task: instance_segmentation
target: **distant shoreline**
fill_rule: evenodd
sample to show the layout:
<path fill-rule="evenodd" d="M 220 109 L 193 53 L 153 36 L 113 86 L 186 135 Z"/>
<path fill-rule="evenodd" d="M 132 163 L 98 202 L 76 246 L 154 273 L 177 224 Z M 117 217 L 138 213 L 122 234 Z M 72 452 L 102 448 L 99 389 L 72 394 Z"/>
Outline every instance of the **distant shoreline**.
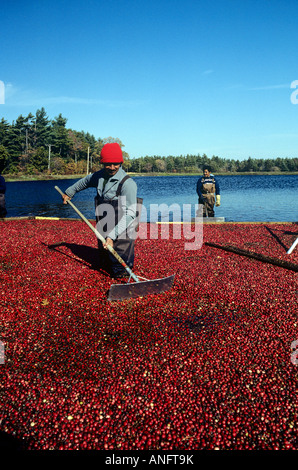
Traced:
<path fill-rule="evenodd" d="M 74 175 L 7 175 L 3 174 L 6 182 L 29 181 L 45 181 L 67 179 L 80 179 L 86 176 L 86 174 Z M 260 175 L 297 175 L 298 172 L 263 172 L 223 172 L 213 173 L 217 176 L 221 176 Z M 203 174 L 201 172 L 193 173 L 168 173 L 164 172 L 146 173 L 133 173 L 127 172 L 130 176 L 137 177 L 147 177 L 170 176 L 200 176 Z"/>

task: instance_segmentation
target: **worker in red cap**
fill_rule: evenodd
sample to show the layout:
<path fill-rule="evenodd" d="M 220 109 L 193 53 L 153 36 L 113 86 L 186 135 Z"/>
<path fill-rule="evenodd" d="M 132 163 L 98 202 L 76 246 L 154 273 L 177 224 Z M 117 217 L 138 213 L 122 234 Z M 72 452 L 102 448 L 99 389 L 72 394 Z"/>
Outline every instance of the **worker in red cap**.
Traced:
<path fill-rule="evenodd" d="M 65 204 L 79 191 L 92 187 L 96 188 L 97 192 L 95 199 L 96 228 L 105 239 L 104 245 L 98 239 L 98 245 L 100 253 L 100 267 L 106 271 L 114 278 L 126 277 L 128 275 L 125 269 L 107 249 L 107 245 L 111 245 L 132 270 L 134 262 L 134 247 L 136 235 L 137 213 L 137 186 L 135 182 L 122 168 L 123 156 L 121 148 L 118 143 L 107 143 L 102 148 L 100 161 L 103 165 L 102 169 L 81 179 L 71 186 L 67 188 L 63 197 L 63 201 Z"/>

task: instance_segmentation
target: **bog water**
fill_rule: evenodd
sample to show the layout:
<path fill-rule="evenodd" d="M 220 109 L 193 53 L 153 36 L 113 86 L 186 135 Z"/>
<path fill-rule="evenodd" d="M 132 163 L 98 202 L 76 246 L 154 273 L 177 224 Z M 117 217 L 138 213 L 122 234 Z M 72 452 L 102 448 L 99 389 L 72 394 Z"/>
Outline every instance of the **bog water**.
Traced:
<path fill-rule="evenodd" d="M 224 217 L 226 222 L 298 222 L 298 175 L 237 175 L 235 176 L 217 176 L 219 182 L 221 195 L 221 206 L 215 208 L 215 217 Z M 178 219 L 188 221 L 195 216 L 196 207 L 198 200 L 196 193 L 196 184 L 200 176 L 147 176 L 133 177 L 138 187 L 138 195 L 143 198 L 144 209 L 142 213 L 141 221 L 174 220 Z M 69 218 L 80 218 L 69 205 L 62 204 L 61 197 L 54 187 L 56 185 L 63 191 L 77 180 L 64 179 L 60 180 L 7 182 L 6 203 L 8 213 L 7 217 L 34 216 Z M 95 188 L 90 188 L 75 195 L 72 201 L 81 212 L 89 219 L 94 219 L 94 204 Z"/>

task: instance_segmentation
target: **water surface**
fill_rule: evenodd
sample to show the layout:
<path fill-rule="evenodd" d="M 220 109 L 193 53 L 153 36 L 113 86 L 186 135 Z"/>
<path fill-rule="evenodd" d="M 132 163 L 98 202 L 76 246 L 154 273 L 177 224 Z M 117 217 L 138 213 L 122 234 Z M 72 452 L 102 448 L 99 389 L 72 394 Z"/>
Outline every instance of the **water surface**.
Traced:
<path fill-rule="evenodd" d="M 238 175 L 234 176 L 218 176 L 221 194 L 221 206 L 215 209 L 215 216 L 224 217 L 226 221 L 245 222 L 275 222 L 296 222 L 298 218 L 298 199 L 297 195 L 298 183 L 298 175 Z M 133 178 L 138 186 L 138 195 L 143 198 L 145 209 L 142 214 L 142 221 L 167 220 L 176 220 L 179 215 L 184 220 L 189 220 L 194 217 L 197 203 L 196 186 L 199 176 L 142 176 Z M 7 182 L 6 200 L 8 213 L 8 217 L 33 216 L 76 218 L 80 218 L 70 206 L 62 204 L 60 195 L 55 189 L 55 184 L 63 191 L 77 180 L 64 180 Z M 94 203 L 95 189 L 91 188 L 77 194 L 72 201 L 81 212 L 89 219 L 94 219 Z M 162 206 L 164 204 L 173 209 L 173 212 L 164 211 Z M 183 212 L 183 204 L 188 210 Z"/>

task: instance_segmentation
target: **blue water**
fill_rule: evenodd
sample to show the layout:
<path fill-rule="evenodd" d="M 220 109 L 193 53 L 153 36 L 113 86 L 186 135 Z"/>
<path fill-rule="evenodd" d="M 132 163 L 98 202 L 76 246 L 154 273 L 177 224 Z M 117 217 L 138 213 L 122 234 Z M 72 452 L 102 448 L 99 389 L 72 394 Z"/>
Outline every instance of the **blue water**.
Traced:
<path fill-rule="evenodd" d="M 298 175 L 238 175 L 236 176 L 218 176 L 221 195 L 221 206 L 215 208 L 215 217 L 224 217 L 226 221 L 245 222 L 259 221 L 264 222 L 298 222 Z M 138 195 L 143 198 L 144 209 L 141 216 L 141 221 L 167 220 L 189 220 L 194 217 L 197 203 L 196 186 L 199 176 L 143 176 L 145 177 L 133 177 L 138 186 Z M 7 217 L 34 216 L 72 218 L 80 218 L 70 206 L 62 204 L 61 197 L 54 187 L 56 185 L 63 191 L 77 180 L 50 180 L 52 181 L 12 182 L 7 182 L 6 203 L 8 213 Z M 77 194 L 72 201 L 81 212 L 89 219 L 94 219 L 94 203 L 95 189 L 91 188 Z M 168 206 L 170 210 L 165 210 L 164 204 Z"/>

